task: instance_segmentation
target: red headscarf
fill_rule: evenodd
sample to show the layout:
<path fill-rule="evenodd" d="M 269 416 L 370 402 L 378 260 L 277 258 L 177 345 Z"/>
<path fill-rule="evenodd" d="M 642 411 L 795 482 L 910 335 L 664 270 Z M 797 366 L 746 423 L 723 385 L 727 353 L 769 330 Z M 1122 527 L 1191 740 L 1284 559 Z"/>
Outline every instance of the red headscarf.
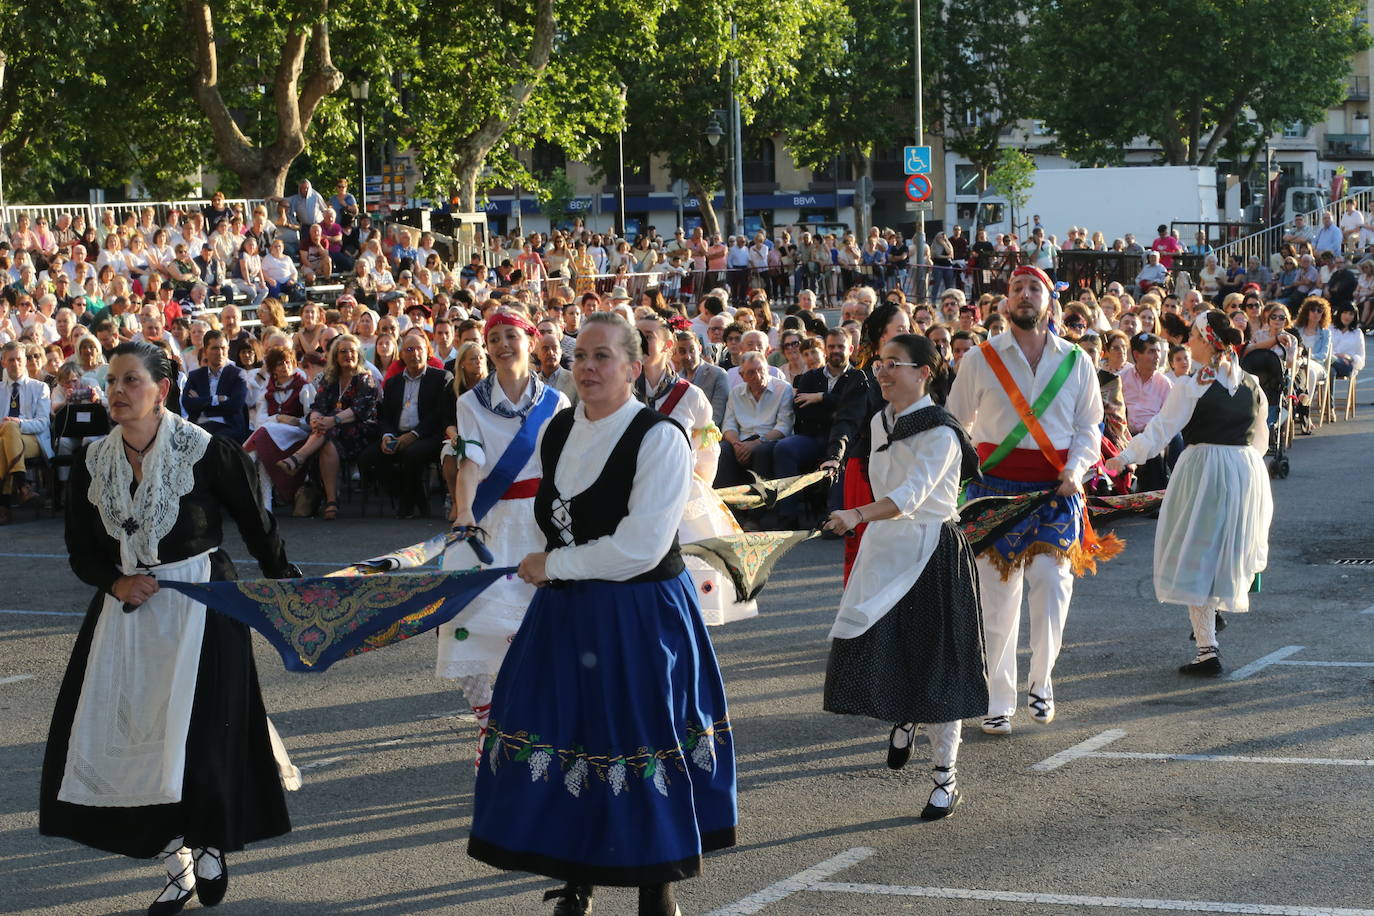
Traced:
<path fill-rule="evenodd" d="M 490 314 L 485 321 L 484 334 L 494 326 L 507 325 L 521 329 L 532 337 L 538 336 L 538 330 L 528 319 L 521 315 L 502 310 L 498 310 Z"/>
<path fill-rule="evenodd" d="M 1041 269 L 1035 266 L 1029 265 L 1022 265 L 1013 270 L 1011 277 L 1014 278 L 1021 275 L 1027 275 L 1032 276 L 1039 280 L 1048 292 L 1053 291 L 1053 286 L 1047 274 Z"/>

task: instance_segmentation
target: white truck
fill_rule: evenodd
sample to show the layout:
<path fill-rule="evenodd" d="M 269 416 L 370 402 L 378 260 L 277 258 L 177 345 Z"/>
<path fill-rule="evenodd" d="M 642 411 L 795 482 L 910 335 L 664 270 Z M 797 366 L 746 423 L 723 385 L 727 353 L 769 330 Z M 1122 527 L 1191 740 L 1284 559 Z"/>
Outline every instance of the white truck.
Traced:
<path fill-rule="evenodd" d="M 1055 235 L 1062 243 L 1071 225 L 1102 232 L 1108 245 L 1130 232 L 1147 248 L 1158 226 L 1175 221 L 1218 222 L 1216 168 L 1195 166 L 1142 166 L 1128 167 L 1037 169 L 1028 203 L 1015 214 L 1016 223 L 1024 227 L 1031 226 L 1036 215 L 1048 235 Z M 1010 231 L 1012 215 L 1009 207 L 1003 207 L 1003 223 L 984 226 L 991 234 Z M 1190 237 L 1183 244 L 1193 243 Z"/>

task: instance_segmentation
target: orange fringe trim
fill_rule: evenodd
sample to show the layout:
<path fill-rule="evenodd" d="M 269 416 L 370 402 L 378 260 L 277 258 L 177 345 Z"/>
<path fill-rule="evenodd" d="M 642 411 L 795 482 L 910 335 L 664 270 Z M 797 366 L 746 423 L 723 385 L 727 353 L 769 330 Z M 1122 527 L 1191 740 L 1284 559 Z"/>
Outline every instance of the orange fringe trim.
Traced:
<path fill-rule="evenodd" d="M 1003 582 L 1008 580 L 1012 572 L 1029 562 L 1036 556 L 1047 555 L 1067 558 L 1074 575 L 1080 577 L 1090 573 L 1097 574 L 1097 562 L 1106 562 L 1120 554 L 1125 549 L 1125 542 L 1113 533 L 1089 542 L 1085 540 L 1066 549 L 1044 542 L 1036 542 L 1016 556 L 1008 558 L 993 549 L 985 550 L 981 556 L 998 571 Z"/>

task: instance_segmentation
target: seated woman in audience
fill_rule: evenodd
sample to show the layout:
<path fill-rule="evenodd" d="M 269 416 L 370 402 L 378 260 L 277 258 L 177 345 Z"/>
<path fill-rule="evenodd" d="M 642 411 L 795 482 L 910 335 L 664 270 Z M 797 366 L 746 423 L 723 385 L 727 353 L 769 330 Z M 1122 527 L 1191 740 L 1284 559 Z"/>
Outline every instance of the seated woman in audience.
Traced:
<path fill-rule="evenodd" d="M 399 361 L 399 346 L 397 338 L 390 328 L 379 331 L 374 343 L 374 352 L 373 359 L 367 363 L 370 372 L 375 372 L 380 384 L 390 370 Z"/>
<path fill-rule="evenodd" d="M 1220 268 L 1216 256 L 1209 254 L 1204 258 L 1204 265 L 1198 275 L 1198 288 L 1206 299 L 1211 300 L 1216 299 L 1226 278 L 1225 271 Z"/>
<path fill-rule="evenodd" d="M 1243 310 L 1239 309 L 1234 309 L 1229 312 L 1228 317 L 1231 322 L 1233 327 L 1241 333 L 1243 341 L 1248 344 L 1250 333 L 1249 323 L 1248 318 Z"/>
<path fill-rule="evenodd" d="M 300 320 L 293 342 L 293 354 L 299 364 L 310 374 L 318 371 L 325 361 L 325 350 L 322 337 L 325 326 L 324 321 L 325 316 L 323 308 L 318 303 L 306 302 L 300 310 Z"/>
<path fill-rule="evenodd" d="M 1367 330 L 1374 329 L 1374 256 L 1368 256 L 1359 261 L 1357 269 L 1357 285 L 1353 300 L 1355 305 L 1360 311 L 1360 324 Z"/>
<path fill-rule="evenodd" d="M 354 321 L 352 333 L 358 338 L 363 349 L 364 359 L 369 362 L 373 362 L 375 358 L 375 349 L 378 317 L 376 312 L 369 308 L 363 308 L 357 315 Z"/>
<path fill-rule="evenodd" d="M 268 382 L 257 398 L 255 430 L 244 444 L 244 449 L 256 460 L 263 483 L 264 506 L 270 509 L 273 494 L 282 501 L 291 501 L 299 490 L 301 480 L 298 474 L 288 472 L 282 465 L 291 466 L 287 460 L 298 451 L 311 432 L 311 423 L 305 416 L 307 406 L 313 403 L 316 391 L 296 369 L 295 359 L 287 348 L 279 347 L 270 350 L 265 358 L 265 369 L 269 377 Z M 296 515 L 300 517 L 308 512 L 308 506 L 298 505 Z"/>
<path fill-rule="evenodd" d="M 1365 362 L 1366 350 L 1364 335 L 1359 325 L 1357 313 L 1354 304 L 1348 304 L 1338 307 L 1331 330 L 1332 376 L 1338 379 L 1348 378 L 1351 374 L 1361 371 Z"/>
<path fill-rule="evenodd" d="M 1104 341 L 1105 351 L 1102 356 L 1101 368 L 1114 376 L 1120 373 L 1125 367 L 1129 361 L 1130 345 L 1130 336 L 1123 330 L 1112 330 L 1104 335 Z"/>
<path fill-rule="evenodd" d="M 78 341 L 73 362 L 85 383 L 104 393 L 106 382 L 106 363 L 99 339 L 93 336 L 85 336 Z"/>
<path fill-rule="evenodd" d="M 249 408 L 250 429 L 255 426 L 257 405 L 268 382 L 268 374 L 263 365 L 263 348 L 258 338 L 250 337 L 242 343 L 237 352 L 235 362 L 242 372 L 247 390 L 246 402 Z"/>
<path fill-rule="evenodd" d="M 376 436 L 379 389 L 371 374 L 362 368 L 361 348 L 356 337 L 343 334 L 334 340 L 329 351 L 321 383 L 309 410 L 310 435 L 298 450 L 277 465 L 284 474 L 296 476 L 318 452 L 319 473 L 325 493 L 324 519 L 329 521 L 337 517 L 337 488 L 341 462 L 354 460 Z"/>

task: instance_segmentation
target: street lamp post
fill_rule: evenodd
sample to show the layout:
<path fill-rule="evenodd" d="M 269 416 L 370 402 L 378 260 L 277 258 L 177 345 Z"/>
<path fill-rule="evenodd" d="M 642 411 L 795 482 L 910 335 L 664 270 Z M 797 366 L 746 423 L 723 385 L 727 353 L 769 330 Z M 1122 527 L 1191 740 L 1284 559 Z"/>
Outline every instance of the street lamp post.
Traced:
<path fill-rule="evenodd" d="M 734 197 L 732 201 L 733 221 L 732 229 L 735 235 L 742 235 L 744 228 L 741 113 L 735 85 L 738 79 L 738 58 L 732 55 L 729 63 L 730 71 L 730 109 L 733 158 L 732 180 Z M 730 24 L 732 45 L 736 45 L 738 38 L 736 25 L 732 19 Z"/>
<path fill-rule="evenodd" d="M 0 162 L 0 229 L 3 229 L 7 224 L 7 212 L 4 195 L 3 175 L 2 162 Z M 4 82 L 5 70 L 7 58 L 4 52 L 0 50 L 0 90 L 3 90 Z M 3 143 L 0 141 L 0 160 L 3 160 Z"/>
<path fill-rule="evenodd" d="M 359 81 L 350 82 L 349 91 L 357 113 L 359 146 L 359 164 L 362 181 L 359 190 L 359 196 L 360 216 L 367 214 L 367 181 L 365 131 L 365 108 L 370 92 L 370 84 L 368 80 L 364 79 Z"/>
<path fill-rule="evenodd" d="M 627 87 L 623 82 L 619 84 L 619 94 L 621 106 L 621 115 L 618 136 L 618 163 L 619 169 L 618 192 L 619 238 L 625 238 L 627 234 L 625 208 L 625 173 L 623 136 L 624 138 L 624 126 L 627 108 Z"/>
<path fill-rule="evenodd" d="M 711 120 L 704 132 L 705 137 L 712 148 L 717 147 L 726 133 L 719 120 L 718 113 L 713 113 Z M 733 180 L 733 165 L 727 161 L 726 202 L 726 212 L 734 206 L 734 196 L 732 188 Z"/>

